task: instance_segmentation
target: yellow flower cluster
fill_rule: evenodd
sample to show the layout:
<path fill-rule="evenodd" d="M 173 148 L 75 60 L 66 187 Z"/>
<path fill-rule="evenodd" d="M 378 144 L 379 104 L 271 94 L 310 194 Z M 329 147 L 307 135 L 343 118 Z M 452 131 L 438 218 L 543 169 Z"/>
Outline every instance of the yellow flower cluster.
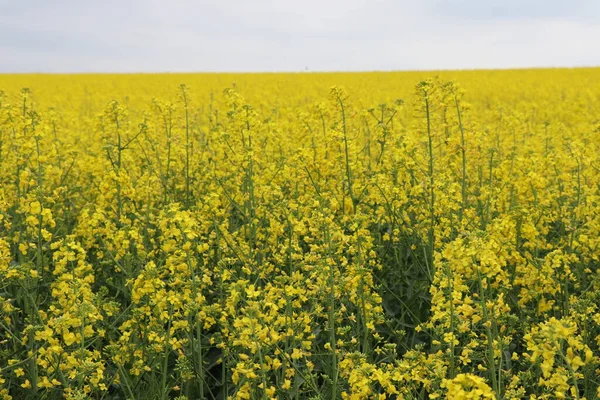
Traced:
<path fill-rule="evenodd" d="M 600 119 L 600 69 L 479 71 L 434 73 L 123 75 L 0 75 L 0 398 L 133 399 L 496 399 L 600 398 Z"/>

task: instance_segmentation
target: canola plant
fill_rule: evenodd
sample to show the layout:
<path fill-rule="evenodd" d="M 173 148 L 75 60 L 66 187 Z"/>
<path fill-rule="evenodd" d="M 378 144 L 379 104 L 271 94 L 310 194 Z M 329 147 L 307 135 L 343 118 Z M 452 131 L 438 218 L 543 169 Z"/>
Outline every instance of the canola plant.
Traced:
<path fill-rule="evenodd" d="M 523 399 L 597 399 L 600 392 L 600 69 L 302 74 L 83 75 L 0 75 L 0 398 L 9 399 Z"/>

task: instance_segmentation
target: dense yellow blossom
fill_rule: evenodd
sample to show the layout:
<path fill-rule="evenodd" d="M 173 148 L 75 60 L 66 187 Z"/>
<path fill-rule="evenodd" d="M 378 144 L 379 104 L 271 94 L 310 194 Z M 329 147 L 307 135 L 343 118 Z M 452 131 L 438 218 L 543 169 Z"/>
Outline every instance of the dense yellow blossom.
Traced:
<path fill-rule="evenodd" d="M 133 399 L 435 399 L 598 398 L 599 394 L 600 336 L 600 69 L 328 74 L 53 75 L 0 75 L 0 398 Z"/>

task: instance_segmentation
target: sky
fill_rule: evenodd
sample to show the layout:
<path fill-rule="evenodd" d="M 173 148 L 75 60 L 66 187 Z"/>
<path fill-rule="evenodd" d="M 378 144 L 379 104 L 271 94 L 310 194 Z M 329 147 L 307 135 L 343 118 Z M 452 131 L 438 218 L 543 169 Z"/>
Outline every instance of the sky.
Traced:
<path fill-rule="evenodd" d="M 222 0 L 0 0 L 0 72 L 239 72 L 411 70 L 600 66 L 600 0 Z"/>

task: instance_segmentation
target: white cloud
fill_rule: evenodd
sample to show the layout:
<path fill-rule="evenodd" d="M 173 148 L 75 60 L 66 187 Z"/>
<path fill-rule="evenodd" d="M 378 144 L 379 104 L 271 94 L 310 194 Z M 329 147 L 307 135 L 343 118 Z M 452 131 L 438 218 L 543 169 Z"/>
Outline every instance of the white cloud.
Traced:
<path fill-rule="evenodd" d="M 307 67 L 311 70 L 380 70 L 403 69 L 494 68 L 512 67 L 600 65 L 600 54 L 593 51 L 600 36 L 600 11 L 595 1 L 587 0 L 564 2 L 560 1 L 524 0 L 430 0 L 419 2 L 404 0 L 316 0 L 294 1 L 240 0 L 204 1 L 114 0 L 98 1 L 58 0 L 53 2 L 26 0 L 17 1 L 0 0 L 0 72 L 173 71 L 298 71 Z"/>

